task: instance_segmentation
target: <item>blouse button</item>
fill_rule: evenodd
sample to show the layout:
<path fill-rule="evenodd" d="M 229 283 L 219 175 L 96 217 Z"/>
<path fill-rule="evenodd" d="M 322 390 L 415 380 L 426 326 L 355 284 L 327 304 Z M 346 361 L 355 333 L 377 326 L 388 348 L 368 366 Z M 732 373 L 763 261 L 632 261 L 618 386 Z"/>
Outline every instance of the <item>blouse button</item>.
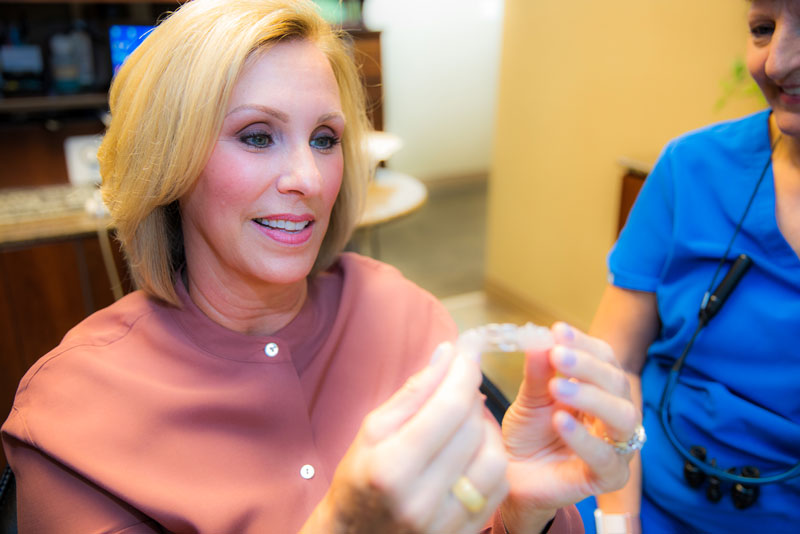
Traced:
<path fill-rule="evenodd" d="M 264 351 L 267 356 L 271 358 L 277 356 L 279 352 L 279 348 L 277 344 L 273 342 L 271 342 L 265 345 Z"/>
<path fill-rule="evenodd" d="M 305 464 L 307 465 L 302 466 L 300 470 L 301 477 L 307 480 L 313 478 L 315 474 L 315 470 L 313 466 L 309 464 Z"/>

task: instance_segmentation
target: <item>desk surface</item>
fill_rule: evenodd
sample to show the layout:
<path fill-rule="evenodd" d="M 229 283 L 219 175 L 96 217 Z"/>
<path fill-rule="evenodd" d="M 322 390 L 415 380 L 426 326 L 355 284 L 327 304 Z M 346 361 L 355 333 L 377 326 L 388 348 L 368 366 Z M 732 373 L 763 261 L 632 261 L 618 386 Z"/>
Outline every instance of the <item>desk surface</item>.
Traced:
<path fill-rule="evenodd" d="M 28 220 L 16 223 L 0 224 L 0 250 L 37 244 L 38 243 L 71 239 L 96 233 L 99 228 L 107 228 L 110 224 L 110 218 L 98 218 L 83 212 L 79 212 L 61 216 L 55 216 L 34 220 Z"/>
<path fill-rule="evenodd" d="M 421 181 L 411 176 L 384 168 L 378 168 L 375 179 L 369 185 L 364 213 L 358 224 L 358 228 L 365 228 L 385 223 L 408 214 L 419 208 L 427 200 L 427 189 Z M 110 218 L 98 218 L 82 212 L 73 212 L 68 214 L 48 216 L 36 219 L 27 218 L 17 222 L 0 224 L 0 249 L 12 248 L 31 245 L 36 243 L 69 239 L 94 234 L 100 228 L 107 228 L 111 223 Z"/>

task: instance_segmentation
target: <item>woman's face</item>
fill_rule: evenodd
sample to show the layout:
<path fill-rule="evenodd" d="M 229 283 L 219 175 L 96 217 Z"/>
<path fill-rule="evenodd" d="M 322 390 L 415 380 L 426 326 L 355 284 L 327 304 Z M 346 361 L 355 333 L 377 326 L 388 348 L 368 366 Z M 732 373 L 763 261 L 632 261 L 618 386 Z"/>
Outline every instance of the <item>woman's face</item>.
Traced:
<path fill-rule="evenodd" d="M 771 108 L 778 128 L 785 134 L 800 139 L 800 0 L 753 0 L 748 15 L 748 22 L 751 34 L 748 41 L 747 58 L 748 70 L 759 86 Z"/>
<path fill-rule="evenodd" d="M 233 279 L 250 284 L 289 284 L 305 278 L 312 268 L 329 224 L 329 218 L 342 181 L 343 157 L 340 141 L 345 125 L 337 83 L 327 58 L 315 45 L 307 41 L 299 40 L 278 44 L 262 54 L 251 59 L 235 86 L 227 108 L 221 132 L 208 162 L 191 192 L 181 199 L 181 215 L 189 276 L 213 276 L 228 283 Z"/>

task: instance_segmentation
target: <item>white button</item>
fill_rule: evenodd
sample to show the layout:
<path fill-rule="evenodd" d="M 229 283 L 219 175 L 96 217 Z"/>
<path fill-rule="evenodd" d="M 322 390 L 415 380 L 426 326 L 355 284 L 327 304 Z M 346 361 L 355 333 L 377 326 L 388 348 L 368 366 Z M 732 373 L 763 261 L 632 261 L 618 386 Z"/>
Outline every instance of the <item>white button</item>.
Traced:
<path fill-rule="evenodd" d="M 264 350 L 265 354 L 269 357 L 274 357 L 278 355 L 279 349 L 278 345 L 274 342 L 270 342 L 265 346 Z"/>
<path fill-rule="evenodd" d="M 313 478 L 315 474 L 315 470 L 313 466 L 309 464 L 305 464 L 307 465 L 302 466 L 300 470 L 301 477 L 307 480 Z"/>

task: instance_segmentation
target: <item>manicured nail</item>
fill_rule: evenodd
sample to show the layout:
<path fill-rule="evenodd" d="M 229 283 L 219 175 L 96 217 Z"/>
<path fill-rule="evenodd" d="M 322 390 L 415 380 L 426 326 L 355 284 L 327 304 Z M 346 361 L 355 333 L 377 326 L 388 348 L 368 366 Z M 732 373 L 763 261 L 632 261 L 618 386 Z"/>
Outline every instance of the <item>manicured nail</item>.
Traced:
<path fill-rule="evenodd" d="M 432 355 L 429 365 L 433 365 L 434 364 L 443 357 L 443 355 L 450 351 L 452 348 L 452 344 L 449 342 L 442 342 L 437 346 Z"/>
<path fill-rule="evenodd" d="M 562 332 L 566 341 L 573 341 L 575 337 L 574 329 L 569 325 L 565 323 L 562 323 Z"/>
<path fill-rule="evenodd" d="M 558 423 L 562 430 L 569 432 L 573 431 L 575 429 L 576 423 L 575 419 L 565 413 L 558 413 L 558 419 L 559 417 Z"/>
<path fill-rule="evenodd" d="M 578 391 L 578 384 L 572 381 L 566 379 L 558 378 L 556 383 L 556 387 L 557 391 L 560 395 L 566 396 L 570 396 L 575 395 Z"/>
<path fill-rule="evenodd" d="M 559 347 L 558 356 L 560 364 L 565 367 L 571 367 L 575 364 L 577 360 L 575 352 L 567 348 Z"/>
<path fill-rule="evenodd" d="M 476 363 L 480 364 L 481 356 L 480 347 L 484 344 L 481 336 L 476 330 L 467 330 L 461 334 L 456 342 L 456 349 L 458 354 Z"/>

